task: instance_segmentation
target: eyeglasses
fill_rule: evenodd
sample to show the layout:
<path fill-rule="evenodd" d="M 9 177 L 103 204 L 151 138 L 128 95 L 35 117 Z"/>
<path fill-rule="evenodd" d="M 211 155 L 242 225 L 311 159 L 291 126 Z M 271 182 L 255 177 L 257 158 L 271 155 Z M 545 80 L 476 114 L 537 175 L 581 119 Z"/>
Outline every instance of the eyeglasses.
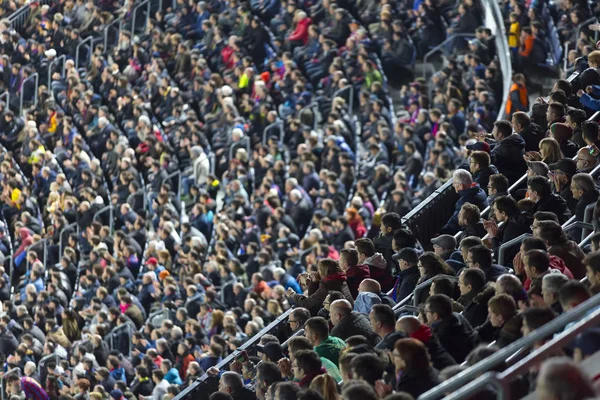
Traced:
<path fill-rule="evenodd" d="M 288 324 L 297 323 L 299 322 L 297 321 L 288 320 Z"/>
<path fill-rule="evenodd" d="M 427 315 L 427 313 L 431 314 L 432 313 L 431 310 L 425 309 L 424 311 Z"/>

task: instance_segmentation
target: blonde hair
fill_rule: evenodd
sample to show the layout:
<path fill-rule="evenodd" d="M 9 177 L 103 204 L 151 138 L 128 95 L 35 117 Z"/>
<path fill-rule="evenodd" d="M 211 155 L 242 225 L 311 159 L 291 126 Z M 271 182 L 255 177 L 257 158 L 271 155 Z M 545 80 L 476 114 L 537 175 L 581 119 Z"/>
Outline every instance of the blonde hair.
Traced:
<path fill-rule="evenodd" d="M 542 157 L 542 161 L 547 164 L 557 163 L 563 156 L 559 143 L 553 138 L 545 138 L 540 141 L 539 147 Z"/>
<path fill-rule="evenodd" d="M 338 400 L 341 398 L 338 392 L 338 387 L 333 377 L 327 374 L 323 374 L 314 378 L 310 385 L 310 388 L 315 390 L 323 396 L 323 400 Z"/>

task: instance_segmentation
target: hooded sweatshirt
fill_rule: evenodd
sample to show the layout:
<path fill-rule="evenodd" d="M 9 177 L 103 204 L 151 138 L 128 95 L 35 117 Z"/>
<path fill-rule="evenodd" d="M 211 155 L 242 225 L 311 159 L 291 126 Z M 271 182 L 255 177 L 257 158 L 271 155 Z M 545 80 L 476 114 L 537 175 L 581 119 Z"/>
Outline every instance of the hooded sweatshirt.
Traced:
<path fill-rule="evenodd" d="M 354 306 L 354 311 L 365 314 L 369 314 L 371 309 L 374 305 L 381 304 L 381 299 L 377 294 L 368 292 L 360 292 L 356 298 Z"/>
<path fill-rule="evenodd" d="M 349 268 L 346 272 L 347 283 L 351 293 L 356 300 L 358 293 L 358 288 L 363 279 L 370 278 L 370 269 L 368 265 L 358 265 L 354 267 Z"/>
<path fill-rule="evenodd" d="M 21 243 L 14 255 L 16 257 L 26 250 L 33 242 L 33 239 L 28 228 L 22 227 L 19 232 L 21 240 Z"/>
<path fill-rule="evenodd" d="M 387 262 L 381 253 L 375 253 L 374 255 L 364 260 L 363 265 L 369 266 L 370 274 L 370 278 L 374 279 L 380 283 L 382 291 L 386 292 L 393 287 L 394 282 L 391 273 L 387 267 Z"/>

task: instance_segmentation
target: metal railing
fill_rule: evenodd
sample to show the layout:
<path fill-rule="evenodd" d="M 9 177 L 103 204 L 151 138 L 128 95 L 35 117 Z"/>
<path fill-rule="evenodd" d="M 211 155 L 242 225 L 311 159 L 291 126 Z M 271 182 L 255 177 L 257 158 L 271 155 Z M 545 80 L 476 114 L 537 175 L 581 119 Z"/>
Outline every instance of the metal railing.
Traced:
<path fill-rule="evenodd" d="M 453 393 L 445 399 L 459 399 L 468 398 L 463 390 L 470 388 L 469 390 L 473 390 L 473 385 L 477 384 L 476 389 L 481 387 L 479 382 L 481 378 L 470 384 L 475 378 L 503 363 L 511 356 L 522 348 L 533 345 L 534 343 L 545 340 L 568 324 L 584 318 L 586 319 L 577 325 L 578 327 L 592 320 L 597 324 L 600 319 L 600 310 L 595 311 L 592 315 L 586 318 L 590 312 L 600 306 L 600 296 L 595 296 L 590 299 L 554 319 L 528 335 L 510 344 L 466 370 L 451 378 L 420 396 L 418 400 L 432 400 L 441 398 L 447 393 Z M 575 329 L 570 329 L 563 334 L 569 335 Z M 539 351 L 548 347 L 544 345 Z M 510 372 L 512 368 L 504 372 Z M 521 362 L 517 364 L 521 366 Z"/>
<path fill-rule="evenodd" d="M 414 313 L 418 314 L 420 312 L 420 308 L 416 306 L 407 304 L 394 310 L 394 313 L 396 317 L 396 318 L 400 315 L 404 313 Z"/>
<path fill-rule="evenodd" d="M 80 64 L 81 47 L 83 46 L 87 48 L 85 67 L 89 64 L 93 51 L 93 45 L 94 37 L 90 36 L 80 41 L 76 48 L 75 55 L 75 67 L 78 71 Z"/>
<path fill-rule="evenodd" d="M 132 16 L 131 35 L 132 39 L 135 35 L 136 29 L 136 21 L 138 12 L 141 8 L 145 6 L 146 8 L 146 19 L 144 27 L 144 30 L 147 25 L 150 19 L 151 9 L 151 4 L 150 0 L 145 0 L 138 4 L 132 11 Z"/>
<path fill-rule="evenodd" d="M 8 18 L 11 28 L 16 31 L 20 31 L 20 30 L 26 22 L 30 14 L 31 9 L 29 4 L 23 6 L 16 11 L 11 15 Z"/>
<path fill-rule="evenodd" d="M 283 146 L 284 138 L 284 133 L 283 121 L 278 120 L 264 128 L 263 132 L 262 141 L 262 145 L 266 145 L 268 139 L 271 135 L 273 131 L 277 131 L 278 140 L 280 147 Z"/>
<path fill-rule="evenodd" d="M 505 254 L 507 250 L 508 249 L 520 244 L 525 238 L 531 237 L 534 235 L 527 233 L 525 233 L 504 243 L 502 243 L 498 250 L 497 258 L 498 260 L 498 264 L 503 266 L 504 264 L 504 260 Z"/>
<path fill-rule="evenodd" d="M 34 107 L 37 105 L 38 99 L 38 95 L 39 77 L 38 73 L 34 73 L 23 80 L 21 86 L 20 90 L 19 103 L 19 116 L 23 116 L 24 107 L 24 103 L 26 84 L 34 80 L 33 100 L 33 104 L 30 106 Z"/>
<path fill-rule="evenodd" d="M 178 204 L 182 203 L 181 202 L 182 179 L 182 174 L 180 170 L 178 170 L 166 176 L 165 180 L 166 182 L 170 182 L 172 178 L 177 177 L 177 187 L 176 196 Z"/>
<path fill-rule="evenodd" d="M 8 91 L 6 91 L 1 94 L 0 95 L 0 100 L 6 99 L 4 101 L 8 110 L 9 106 L 10 108 L 10 92 Z"/>
<path fill-rule="evenodd" d="M 427 280 L 417 285 L 413 293 L 413 304 L 416 308 L 419 304 L 419 296 L 422 291 L 429 288 L 433 282 L 441 277 L 447 278 L 453 282 L 458 282 L 458 277 L 450 275 L 443 274 L 439 274 L 434 277 Z"/>
<path fill-rule="evenodd" d="M 280 316 L 246 342 L 227 357 L 215 366 L 220 370 L 227 366 L 238 357 L 241 352 L 249 349 L 259 343 L 261 337 L 270 331 L 288 318 L 294 308 L 290 308 Z M 210 377 L 206 372 L 202 376 L 184 390 L 177 395 L 173 400 L 184 400 L 193 397 L 189 397 Z"/>
<path fill-rule="evenodd" d="M 59 258 L 62 257 L 64 248 L 64 243 L 63 239 L 64 233 L 72 228 L 75 228 L 76 232 L 79 233 L 79 224 L 76 222 L 73 223 L 66 226 L 60 231 L 59 238 Z"/>
<path fill-rule="evenodd" d="M 50 62 L 48 66 L 48 72 L 47 87 L 50 91 L 52 80 L 53 68 L 58 62 L 62 62 L 61 74 L 61 78 L 64 78 L 65 74 L 65 68 L 66 54 L 65 56 L 64 54 L 57 57 Z M 53 91 L 50 92 L 53 94 Z"/>
<path fill-rule="evenodd" d="M 54 353 L 55 354 L 50 354 L 45 356 L 39 360 L 37 367 L 37 372 L 40 377 L 42 382 L 45 382 L 45 380 L 47 373 L 47 363 L 50 361 L 54 360 L 55 364 L 58 366 L 60 361 L 60 357 L 58 354 Z"/>
<path fill-rule="evenodd" d="M 109 346 L 110 350 L 115 350 L 114 343 L 116 334 L 122 332 L 120 331 L 125 331 L 127 334 L 129 339 L 127 342 L 128 351 L 126 355 L 131 356 L 132 344 L 131 340 L 133 332 L 131 327 L 129 323 L 125 323 L 118 326 L 113 329 L 107 336 L 105 340 Z M 118 349 L 119 351 L 122 349 Z"/>
<path fill-rule="evenodd" d="M 6 384 L 5 382 L 8 377 L 13 375 L 17 375 L 19 377 L 21 376 L 21 372 L 20 368 L 13 368 L 4 374 L 1 378 L 1 396 L 2 400 L 6 400 Z"/>
<path fill-rule="evenodd" d="M 96 212 L 93 216 L 93 221 L 97 221 L 101 215 L 102 215 L 108 211 L 109 213 L 109 228 L 111 233 L 113 232 L 114 220 L 113 216 L 114 210 L 114 206 L 110 205 L 103 208 Z"/>
<path fill-rule="evenodd" d="M 444 52 L 449 52 L 451 49 L 449 45 L 457 39 L 462 38 L 474 38 L 476 33 L 455 33 L 448 37 L 442 42 L 427 52 L 423 57 L 422 74 L 423 78 L 427 78 L 427 69 L 433 69 L 433 65 L 429 64 L 427 61 L 431 56 L 441 51 Z"/>
<path fill-rule="evenodd" d="M 103 35 L 103 43 L 105 51 L 109 52 L 109 44 L 111 47 L 116 44 L 114 43 L 118 44 L 119 36 L 123 29 L 124 21 L 124 17 L 122 16 L 117 18 L 112 21 L 104 28 Z M 110 31 L 116 29 L 116 36 L 112 42 L 113 43 L 109 43 L 109 37 Z M 118 25 L 115 29 L 115 26 L 118 22 Z"/>
<path fill-rule="evenodd" d="M 340 97 L 348 101 L 348 111 L 350 116 L 353 116 L 354 100 L 354 87 L 351 85 L 346 86 L 346 87 L 339 89 L 333 94 L 332 99 L 335 99 L 336 97 Z"/>
<path fill-rule="evenodd" d="M 598 18 L 594 17 L 592 17 L 585 21 L 584 21 L 577 26 L 576 31 L 576 40 L 579 40 L 580 34 L 582 30 L 590 25 L 598 22 Z M 565 54 L 564 57 L 567 58 L 567 54 Z M 597 31 L 596 34 L 597 36 Z"/>

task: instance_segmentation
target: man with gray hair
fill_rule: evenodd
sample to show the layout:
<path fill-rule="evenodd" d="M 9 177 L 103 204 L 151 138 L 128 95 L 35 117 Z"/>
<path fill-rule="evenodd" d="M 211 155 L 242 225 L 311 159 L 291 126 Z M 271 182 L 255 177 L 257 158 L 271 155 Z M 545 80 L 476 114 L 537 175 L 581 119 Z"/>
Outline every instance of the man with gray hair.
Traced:
<path fill-rule="evenodd" d="M 574 400 L 590 398 L 595 398 L 596 395 L 591 381 L 581 369 L 578 365 L 568 358 L 563 357 L 547 359 L 542 365 L 537 380 L 536 394 L 538 399 L 553 400 Z"/>
<path fill-rule="evenodd" d="M 308 202 L 299 189 L 295 188 L 289 192 L 288 201 L 286 206 L 286 210 L 298 228 L 299 234 L 303 236 L 312 218 L 312 212 L 311 207 Z"/>
<path fill-rule="evenodd" d="M 558 272 L 554 273 L 551 272 L 543 276 L 542 281 L 542 295 L 545 303 L 549 307 L 559 315 L 563 312 L 559 299 L 559 292 L 562 287 L 569 281 L 569 278 L 563 274 Z"/>
<path fill-rule="evenodd" d="M 467 203 L 467 202 L 475 205 L 481 210 L 488 207 L 487 196 L 483 190 L 478 184 L 474 183 L 470 172 L 460 169 L 453 172 L 453 180 L 452 184 L 459 197 L 455 205 L 455 209 L 454 213 L 447 223 L 439 233 L 453 235 L 460 231 L 460 227 L 458 223 L 458 216 L 463 204 Z"/>
<path fill-rule="evenodd" d="M 274 269 L 273 273 L 276 280 L 287 290 L 291 288 L 295 293 L 302 294 L 303 291 L 297 281 L 292 276 L 287 273 L 285 269 L 279 267 Z"/>

